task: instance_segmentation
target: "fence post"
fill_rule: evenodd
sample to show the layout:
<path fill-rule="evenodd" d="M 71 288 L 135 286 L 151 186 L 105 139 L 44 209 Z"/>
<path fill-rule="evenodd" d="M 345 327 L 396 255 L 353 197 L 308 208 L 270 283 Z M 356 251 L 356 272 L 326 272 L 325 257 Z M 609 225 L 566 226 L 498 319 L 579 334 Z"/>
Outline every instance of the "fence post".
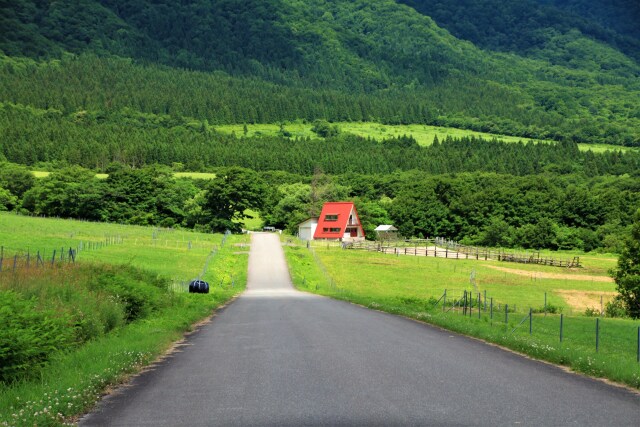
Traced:
<path fill-rule="evenodd" d="M 18 259 L 17 253 L 15 256 L 14 254 L 13 268 L 13 272 L 17 271 L 16 270 L 17 262 L 17 257 Z"/>
<path fill-rule="evenodd" d="M 468 299 L 469 300 L 470 300 L 470 296 L 469 298 L 466 289 L 464 292 L 464 302 L 463 315 L 466 316 L 467 310 Z"/>
<path fill-rule="evenodd" d="M 479 292 L 478 295 L 478 319 L 481 319 L 481 296 Z"/>
<path fill-rule="evenodd" d="M 508 325 L 508 304 L 505 304 L 505 325 Z"/>
<path fill-rule="evenodd" d="M 639 325 L 637 332 L 637 362 L 640 363 L 640 327 Z"/>
<path fill-rule="evenodd" d="M 561 314 L 560 319 L 560 342 L 564 341 L 563 340 L 563 314 Z"/>
<path fill-rule="evenodd" d="M 547 313 L 547 292 L 545 292 L 544 295 L 544 314 L 546 317 Z"/>
<path fill-rule="evenodd" d="M 531 336 L 532 334 L 532 308 L 530 308 L 529 313 L 529 332 Z"/>
<path fill-rule="evenodd" d="M 596 318 L 596 352 L 600 351 L 599 350 L 599 318 Z"/>
<path fill-rule="evenodd" d="M 54 249 L 51 262 L 51 266 L 53 267 L 55 262 L 56 252 L 56 250 Z"/>
<path fill-rule="evenodd" d="M 445 312 L 446 306 L 446 301 L 447 291 L 445 288 L 444 292 L 443 301 L 443 312 Z M 640 328 L 639 329 L 640 331 Z"/>
<path fill-rule="evenodd" d="M 486 313 L 487 309 L 487 303 L 486 288 L 484 291 L 484 310 Z"/>

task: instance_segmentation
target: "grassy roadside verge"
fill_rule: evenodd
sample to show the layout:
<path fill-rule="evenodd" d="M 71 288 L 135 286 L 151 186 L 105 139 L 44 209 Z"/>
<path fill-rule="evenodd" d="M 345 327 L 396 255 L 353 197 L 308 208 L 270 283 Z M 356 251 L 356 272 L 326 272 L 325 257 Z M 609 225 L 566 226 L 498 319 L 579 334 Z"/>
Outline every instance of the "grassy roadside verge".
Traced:
<path fill-rule="evenodd" d="M 0 394 L 0 425 L 6 426 L 21 425 L 60 425 L 70 422 L 91 407 L 108 388 L 117 384 L 150 363 L 163 353 L 186 332 L 192 329 L 193 324 L 209 315 L 213 309 L 220 306 L 234 294 L 229 291 L 205 295 L 181 295 L 174 306 L 163 310 L 151 317 L 133 323 L 117 332 L 88 343 L 77 350 L 56 355 L 40 373 L 40 378 L 33 381 L 21 382 L 5 388 Z"/>
<path fill-rule="evenodd" d="M 5 255 L 24 254 L 29 246 L 50 252 L 57 247 L 78 247 L 82 241 L 85 249 L 79 253 L 78 262 L 27 268 L 23 265 L 4 269 L 0 274 L 0 426 L 52 426 L 73 423 L 78 416 L 90 409 L 100 396 L 162 355 L 193 326 L 244 289 L 247 275 L 247 236 L 227 236 L 118 225 L 0 215 L 3 226 L 0 230 Z M 200 276 L 212 286 L 210 294 L 188 294 L 183 282 Z M 97 242 L 114 235 L 122 237 L 120 243 L 89 250 L 89 242 Z"/>
<path fill-rule="evenodd" d="M 293 282 L 298 289 L 347 301 L 370 308 L 404 316 L 442 327 L 446 329 L 494 343 L 535 358 L 568 367 L 577 372 L 596 377 L 604 378 L 636 388 L 640 388 L 640 366 L 636 359 L 636 333 L 639 323 L 624 319 L 599 319 L 600 335 L 599 350 L 595 351 L 595 327 L 596 319 L 582 316 L 563 316 L 564 335 L 563 342 L 559 341 L 560 314 L 536 314 L 532 316 L 532 334 L 529 333 L 528 314 L 508 312 L 505 317 L 504 305 L 508 301 L 502 301 L 501 310 L 495 310 L 492 318 L 489 310 L 474 304 L 472 311 L 465 316 L 462 310 L 453 307 L 450 299 L 443 313 L 442 301 L 438 302 L 439 295 L 426 292 L 421 296 L 399 283 L 389 283 L 383 278 L 373 279 L 369 273 L 370 266 L 355 263 L 347 256 L 341 261 L 331 257 L 332 263 L 324 263 L 321 251 L 314 253 L 302 246 L 286 245 L 285 251 Z M 426 287 L 428 279 L 424 276 L 422 287 Z M 444 268 L 444 262 L 440 259 L 440 268 Z M 376 263 L 386 261 L 376 259 Z M 345 270 L 351 273 L 347 277 Z"/>

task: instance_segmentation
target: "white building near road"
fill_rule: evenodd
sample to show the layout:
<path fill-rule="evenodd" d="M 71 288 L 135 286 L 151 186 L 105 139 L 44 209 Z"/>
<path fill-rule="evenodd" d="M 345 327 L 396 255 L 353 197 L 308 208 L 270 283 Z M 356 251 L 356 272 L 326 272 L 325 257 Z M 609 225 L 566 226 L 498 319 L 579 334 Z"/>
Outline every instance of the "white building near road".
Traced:
<path fill-rule="evenodd" d="M 308 240 L 306 241 L 312 240 L 317 228 L 319 217 L 312 217 L 298 224 L 298 237 L 302 240 Z"/>

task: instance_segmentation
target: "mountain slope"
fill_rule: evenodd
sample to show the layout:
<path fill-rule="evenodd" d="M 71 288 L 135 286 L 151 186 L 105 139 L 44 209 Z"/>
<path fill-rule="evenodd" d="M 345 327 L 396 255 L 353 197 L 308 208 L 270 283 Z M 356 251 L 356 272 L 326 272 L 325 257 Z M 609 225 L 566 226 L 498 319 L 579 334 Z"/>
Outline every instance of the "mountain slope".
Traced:
<path fill-rule="evenodd" d="M 631 0 L 463 0 L 456 1 L 445 0 L 400 0 L 400 2 L 409 5 L 421 13 L 429 16 L 457 37 L 471 42 L 485 49 L 514 52 L 530 56 L 545 57 L 539 52 L 568 34 L 573 39 L 588 40 L 599 43 L 610 49 L 619 51 L 637 60 L 640 59 L 640 30 L 637 23 L 640 19 L 640 4 Z"/>
<path fill-rule="evenodd" d="M 540 45 L 530 44 L 525 58 L 512 54 L 488 52 L 453 36 L 433 21 L 415 3 L 422 13 L 391 0 L 364 1 L 284 0 L 202 0 L 178 3 L 168 0 L 92 0 L 70 1 L 18 0 L 2 4 L 2 23 L 12 30 L 0 35 L 0 48 L 11 57 L 64 58 L 60 61 L 30 63 L 5 57 L 0 72 L 0 101 L 61 110 L 68 114 L 80 110 L 116 111 L 126 107 L 146 113 L 165 113 L 227 123 L 233 121 L 315 119 L 360 120 L 375 119 L 391 123 L 413 122 L 451 125 L 524 136 L 634 145 L 640 143 L 640 65 L 611 44 L 582 35 L 575 26 Z M 269 105 L 269 94 L 295 90 L 297 112 L 285 105 Z M 204 89 L 222 77 L 230 83 L 208 94 Z M 311 105 L 320 98 L 325 106 L 324 113 Z M 194 73 L 183 69 L 225 72 L 221 74 Z M 118 61 L 109 56 L 131 57 L 135 62 Z M 220 91 L 225 91 L 226 105 L 219 104 Z M 496 23 L 495 30 L 508 35 L 510 26 L 501 30 Z M 64 59 L 65 51 L 81 56 Z M 175 89 L 168 92 L 161 84 L 168 84 Z M 111 70 L 109 75 L 94 67 Z M 263 103 L 253 103 L 252 99 L 264 99 Z"/>

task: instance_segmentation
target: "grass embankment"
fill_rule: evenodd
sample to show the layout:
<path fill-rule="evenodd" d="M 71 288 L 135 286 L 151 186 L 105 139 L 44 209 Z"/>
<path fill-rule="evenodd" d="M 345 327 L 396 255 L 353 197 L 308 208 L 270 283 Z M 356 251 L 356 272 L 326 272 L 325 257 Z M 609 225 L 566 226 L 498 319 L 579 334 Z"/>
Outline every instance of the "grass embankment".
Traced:
<path fill-rule="evenodd" d="M 246 282 L 246 236 L 230 236 L 221 247 L 223 236 L 146 228 L 72 221 L 30 218 L 0 214 L 0 242 L 5 243 L 4 254 L 35 252 L 35 248 L 52 254 L 53 248 L 85 246 L 78 255 L 76 264 L 56 263 L 56 267 L 18 267 L 15 271 L 5 263 L 5 269 L 0 275 L 0 296 L 2 300 L 0 342 L 1 375 L 0 390 L 0 425 L 58 425 L 70 420 L 90 407 L 107 388 L 121 381 L 161 355 L 194 324 L 243 289 Z M 204 295 L 187 294 L 182 283 L 201 274 L 206 263 L 208 267 L 203 277 L 211 283 L 211 293 Z M 94 248 L 93 244 L 105 241 L 105 236 L 116 236 L 121 242 Z"/>
<path fill-rule="evenodd" d="M 568 274 L 564 279 L 540 279 L 494 270 L 491 265 L 519 269 L 520 264 L 387 255 L 376 253 L 345 250 L 325 245 L 316 245 L 313 252 L 301 246 L 286 246 L 285 250 L 294 283 L 299 289 L 353 302 L 368 307 L 425 321 L 463 334 L 480 338 L 540 359 L 567 366 L 575 371 L 640 388 L 640 366 L 636 359 L 638 322 L 625 319 L 600 319 L 599 349 L 596 353 L 596 318 L 580 315 L 585 312 L 568 295 L 581 295 L 588 300 L 588 306 L 599 310 L 600 302 L 598 295 L 610 295 L 614 290 L 614 283 L 585 280 L 576 280 L 570 276 L 578 274 L 599 277 L 606 275 L 606 266 L 616 261 L 604 257 L 595 265 L 587 264 L 585 269 L 574 273 L 559 268 L 527 266 L 532 273 L 556 272 Z M 461 300 L 465 290 L 473 293 L 473 309 L 465 316 L 460 308 L 452 308 L 452 304 Z M 478 313 L 477 294 L 484 295 L 485 290 L 488 299 L 486 312 L 482 301 Z M 544 295 L 546 291 L 549 310 L 557 312 L 544 314 Z M 563 341 L 560 342 L 560 312 L 563 312 Z M 444 313 L 441 297 L 447 288 L 447 303 Z M 534 309 L 530 335 L 528 314 L 530 308 Z M 508 305 L 508 317 L 505 324 L 505 305 Z M 475 279 L 475 287 L 471 282 L 472 272 Z M 491 297 L 494 308 L 491 319 Z"/>
<path fill-rule="evenodd" d="M 490 140 L 494 138 L 507 142 L 532 142 L 553 143 L 553 141 L 532 139 L 453 128 L 415 124 L 407 125 L 386 125 L 378 123 L 368 122 L 361 123 L 355 122 L 341 122 L 336 123 L 342 132 L 380 140 L 387 138 L 409 135 L 416 139 L 419 144 L 423 146 L 431 145 L 436 135 L 440 141 L 450 136 L 456 138 L 472 136 L 479 137 Z M 280 124 L 247 124 L 247 136 L 265 135 L 270 136 L 277 135 L 280 131 Z M 294 137 L 318 137 L 311 130 L 313 123 L 291 123 L 283 126 Z M 603 152 L 609 150 L 615 150 L 626 151 L 633 148 L 602 144 L 578 144 L 580 150 L 586 151 Z M 244 135 L 244 124 L 222 125 L 214 127 L 218 131 L 229 134 L 234 133 L 238 136 Z"/>

